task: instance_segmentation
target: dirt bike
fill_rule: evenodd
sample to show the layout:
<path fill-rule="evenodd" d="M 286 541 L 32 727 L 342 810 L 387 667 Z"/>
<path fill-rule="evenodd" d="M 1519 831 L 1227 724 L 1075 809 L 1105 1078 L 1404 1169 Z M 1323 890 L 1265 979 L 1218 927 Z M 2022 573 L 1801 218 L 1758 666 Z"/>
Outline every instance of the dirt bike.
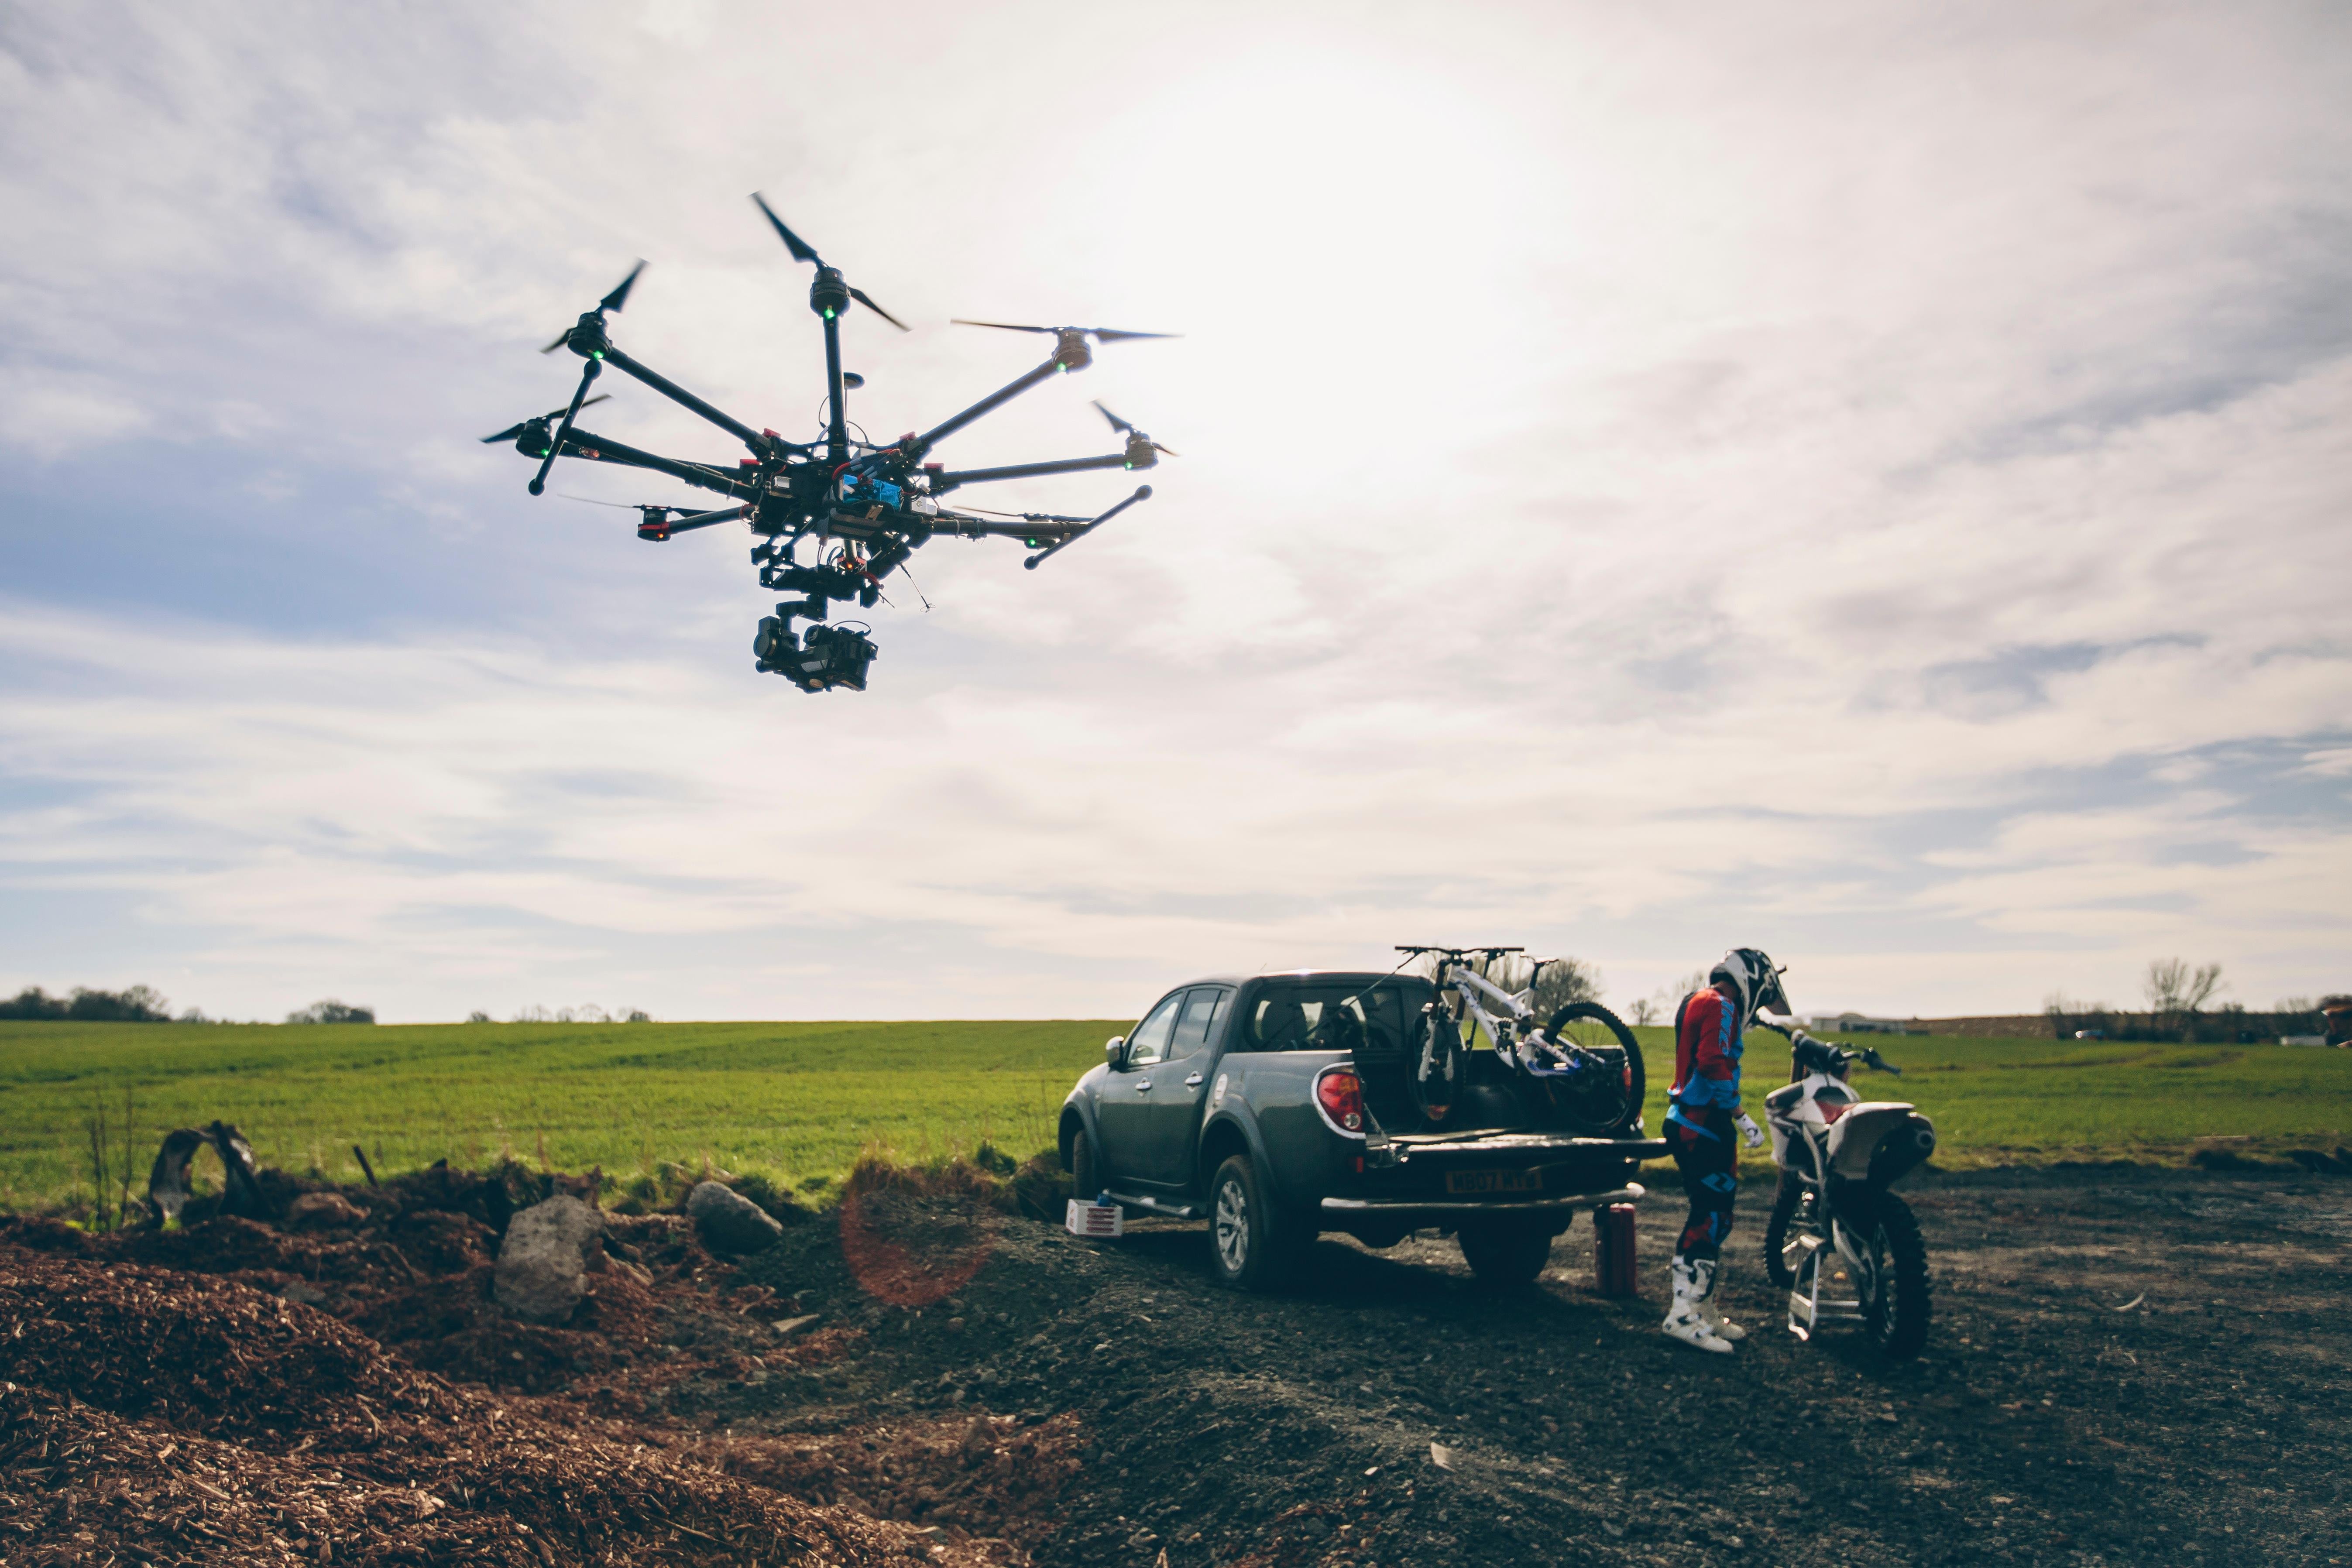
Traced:
<path fill-rule="evenodd" d="M 1880 1350 L 1895 1358 L 1916 1355 L 1924 1345 L 1929 1321 L 1931 1285 L 1924 1238 L 1910 1207 L 1887 1188 L 1927 1158 L 1937 1146 L 1934 1125 L 1907 1102 L 1862 1101 L 1845 1081 L 1853 1065 L 1901 1076 L 1874 1047 L 1855 1051 L 1759 1020 L 1791 1041 L 1791 1081 L 1764 1099 L 1780 1183 L 1763 1241 L 1767 1271 L 1775 1286 L 1790 1290 L 1788 1328 L 1806 1341 L 1824 1321 L 1859 1321 Z M 1838 1279 L 1850 1282 L 1851 1297 L 1824 1294 Z"/>

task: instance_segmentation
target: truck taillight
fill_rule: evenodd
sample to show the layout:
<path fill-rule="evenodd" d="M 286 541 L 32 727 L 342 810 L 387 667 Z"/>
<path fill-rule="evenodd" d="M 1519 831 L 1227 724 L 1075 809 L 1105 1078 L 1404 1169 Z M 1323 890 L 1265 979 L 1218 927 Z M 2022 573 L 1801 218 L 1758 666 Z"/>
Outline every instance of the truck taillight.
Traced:
<path fill-rule="evenodd" d="M 1360 1080 L 1355 1071 L 1333 1068 L 1319 1076 L 1315 1086 L 1317 1100 L 1327 1118 L 1336 1128 L 1350 1135 L 1360 1135 L 1366 1124 Z"/>

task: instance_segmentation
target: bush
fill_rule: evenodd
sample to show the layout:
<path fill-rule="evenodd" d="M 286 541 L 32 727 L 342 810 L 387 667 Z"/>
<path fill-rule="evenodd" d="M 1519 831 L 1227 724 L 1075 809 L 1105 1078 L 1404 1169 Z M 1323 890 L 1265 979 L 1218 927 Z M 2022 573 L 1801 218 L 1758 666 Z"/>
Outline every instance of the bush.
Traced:
<path fill-rule="evenodd" d="M 373 1025 L 376 1020 L 372 1008 L 352 1006 L 333 999 L 322 999 L 308 1007 L 288 1015 L 286 1024 L 292 1025 L 350 1024 Z"/>

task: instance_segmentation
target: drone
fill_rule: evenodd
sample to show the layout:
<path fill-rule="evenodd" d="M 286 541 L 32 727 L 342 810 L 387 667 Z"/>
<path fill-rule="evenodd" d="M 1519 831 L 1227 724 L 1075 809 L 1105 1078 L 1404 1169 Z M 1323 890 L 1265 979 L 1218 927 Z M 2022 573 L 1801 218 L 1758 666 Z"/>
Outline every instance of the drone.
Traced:
<path fill-rule="evenodd" d="M 822 320 L 828 397 L 822 439 L 803 445 L 741 422 L 642 363 L 611 342 L 606 317 L 622 310 L 647 263 L 640 259 L 614 289 L 541 352 L 568 349 L 585 363 L 571 403 L 483 438 L 485 445 L 509 441 L 539 465 L 528 490 L 540 496 L 559 457 L 651 470 L 725 500 L 718 506 L 638 504 L 637 537 L 654 542 L 731 521 L 743 521 L 759 541 L 750 552 L 762 587 L 804 596 L 776 603 L 774 615 L 761 619 L 752 643 L 757 670 L 782 675 L 804 692 L 864 689 L 877 650 L 866 623 L 830 617 L 834 602 L 875 606 L 887 579 L 933 537 L 1013 538 L 1033 552 L 1023 563 L 1031 570 L 1153 494 L 1148 483 L 1095 517 L 950 510 L 940 499 L 966 485 L 1101 469 L 1146 470 L 1174 452 L 1097 402 L 1094 405 L 1123 443 L 1121 451 L 1103 456 L 958 470 L 929 458 L 940 443 L 1027 390 L 1091 364 L 1093 345 L 1181 335 L 1077 326 L 1047 327 L 956 319 L 955 324 L 1045 335 L 1055 340 L 1048 360 L 931 428 L 882 446 L 851 437 L 845 395 L 864 386 L 863 377 L 842 368 L 841 321 L 854 302 L 902 331 L 910 330 L 822 258 L 756 192 L 751 198 L 795 261 L 814 264 L 809 307 Z M 581 412 L 610 396 L 588 393 L 608 363 L 731 435 L 751 453 L 732 467 L 667 458 L 593 433 L 577 424 Z M 812 545 L 813 561 L 797 559 L 803 544 Z"/>

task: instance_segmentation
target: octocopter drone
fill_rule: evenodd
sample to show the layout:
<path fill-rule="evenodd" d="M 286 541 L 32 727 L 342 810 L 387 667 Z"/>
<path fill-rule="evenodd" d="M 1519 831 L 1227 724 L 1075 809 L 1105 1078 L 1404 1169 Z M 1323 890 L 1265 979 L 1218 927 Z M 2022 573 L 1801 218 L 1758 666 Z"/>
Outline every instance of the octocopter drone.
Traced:
<path fill-rule="evenodd" d="M 806 596 L 777 603 L 775 615 L 761 619 L 753 645 L 759 670 L 781 674 L 809 693 L 842 687 L 862 690 L 876 648 L 863 622 L 829 622 L 832 601 L 875 605 L 887 578 L 933 536 L 1013 538 L 1034 552 L 1024 565 L 1034 568 L 1152 493 L 1148 484 L 1094 518 L 949 510 L 940 499 L 966 484 L 1098 469 L 1151 468 L 1169 449 L 1096 402 L 1125 447 L 1113 455 L 961 470 L 926 460 L 937 444 L 1053 375 L 1087 368 L 1094 343 L 1177 335 L 1087 327 L 1042 327 L 958 320 L 960 324 L 1044 334 L 1055 340 L 1050 359 L 932 428 L 882 446 L 850 438 L 845 393 L 863 386 L 863 378 L 841 368 L 840 319 L 854 301 L 904 332 L 908 328 L 821 258 L 757 194 L 751 197 L 795 260 L 815 264 L 809 304 L 823 322 L 828 397 L 823 443 L 804 445 L 749 426 L 641 363 L 609 341 L 606 316 L 621 310 L 646 263 L 642 262 L 542 353 L 567 347 L 585 363 L 570 405 L 483 438 L 486 444 L 509 440 L 540 464 L 529 491 L 539 496 L 560 456 L 648 469 L 728 499 L 724 507 L 639 505 L 638 538 L 661 543 L 680 533 L 741 520 L 761 541 L 750 552 L 762 586 Z M 751 453 L 732 468 L 665 458 L 587 431 L 576 423 L 583 409 L 605 399 L 587 393 L 608 363 L 734 436 Z M 813 539 L 816 559 L 803 564 L 796 552 Z"/>

